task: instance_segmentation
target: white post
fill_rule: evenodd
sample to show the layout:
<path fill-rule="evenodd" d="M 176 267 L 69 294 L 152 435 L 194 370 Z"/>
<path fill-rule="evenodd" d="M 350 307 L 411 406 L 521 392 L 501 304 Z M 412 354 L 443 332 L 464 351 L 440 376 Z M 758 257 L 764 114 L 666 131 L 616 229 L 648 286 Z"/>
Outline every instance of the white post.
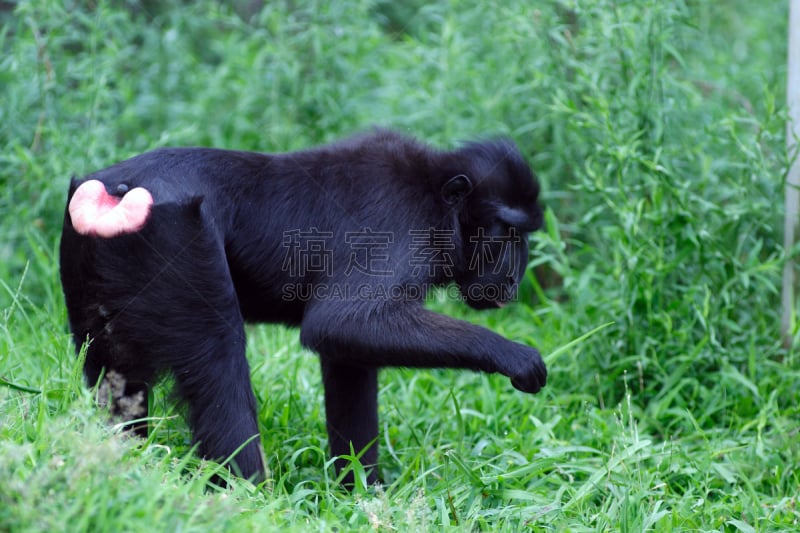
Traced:
<path fill-rule="evenodd" d="M 789 8 L 787 97 L 788 119 L 786 132 L 787 138 L 787 150 L 790 158 L 793 158 L 788 174 L 785 195 L 784 249 L 788 251 L 795 245 L 795 232 L 797 228 L 800 211 L 800 163 L 796 157 L 797 147 L 797 140 L 800 136 L 800 0 L 790 0 Z M 786 259 L 783 272 L 781 333 L 784 345 L 788 348 L 791 343 L 793 329 L 794 295 L 794 260 Z"/>

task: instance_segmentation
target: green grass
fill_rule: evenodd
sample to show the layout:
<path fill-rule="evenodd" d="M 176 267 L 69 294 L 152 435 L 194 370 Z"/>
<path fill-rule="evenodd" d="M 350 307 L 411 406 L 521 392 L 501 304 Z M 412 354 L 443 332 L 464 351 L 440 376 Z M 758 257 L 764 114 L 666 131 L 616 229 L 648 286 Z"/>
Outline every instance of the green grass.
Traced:
<path fill-rule="evenodd" d="M 795 347 L 785 351 L 779 341 L 782 191 L 787 163 L 784 147 L 786 7 L 784 2 L 671 0 L 556 2 L 295 2 L 232 2 L 233 9 L 212 2 L 74 3 L 22 1 L 0 13 L 0 531 L 43 531 L 479 530 L 494 531 L 785 531 L 800 528 L 800 366 Z M 518 304 L 494 313 L 474 313 L 438 297 L 430 305 L 542 349 L 551 370 L 547 388 L 535 397 L 516 392 L 506 378 L 451 371 L 386 370 L 381 377 L 381 459 L 386 486 L 347 493 L 337 486 L 327 449 L 318 364 L 299 344 L 296 331 L 267 326 L 249 328 L 248 350 L 272 485 L 258 488 L 235 479 L 227 491 L 209 490 L 207 482 L 219 469 L 191 454 L 189 431 L 164 386 L 156 392 L 157 428 L 146 443 L 123 436 L 91 400 L 68 336 L 57 268 L 57 245 L 68 180 L 160 145 L 199 145 L 267 151 L 291 150 L 342 137 L 376 124 L 398 128 L 442 147 L 474 137 L 505 133 L 516 140 L 542 179 L 548 226 L 537 235 L 531 274 Z"/>

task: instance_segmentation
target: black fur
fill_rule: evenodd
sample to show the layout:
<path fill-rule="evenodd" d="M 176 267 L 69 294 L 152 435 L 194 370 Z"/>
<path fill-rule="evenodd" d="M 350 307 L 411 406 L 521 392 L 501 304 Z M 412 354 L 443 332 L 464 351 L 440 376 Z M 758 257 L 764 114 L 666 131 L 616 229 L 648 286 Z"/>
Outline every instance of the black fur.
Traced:
<path fill-rule="evenodd" d="M 243 476 L 262 480 L 265 472 L 258 434 L 256 411 L 245 355 L 244 321 L 278 322 L 301 327 L 301 343 L 320 354 L 331 451 L 335 456 L 363 451 L 362 464 L 377 466 L 377 373 L 382 366 L 463 368 L 505 374 L 519 390 L 535 393 L 546 383 L 546 368 L 537 350 L 506 339 L 483 328 L 423 309 L 426 289 L 455 281 L 468 304 L 476 308 L 492 308 L 512 298 L 528 260 L 527 234 L 541 227 L 538 185 L 514 144 L 503 140 L 468 144 L 453 151 L 437 151 L 397 133 L 381 130 L 327 146 L 286 154 L 267 154 L 200 148 L 159 149 L 133 158 L 85 177 L 102 181 L 110 194 L 121 196 L 131 187 L 146 187 L 155 203 L 145 227 L 138 232 L 107 239 L 78 235 L 66 213 L 61 244 L 61 273 L 71 329 L 78 347 L 89 339 L 85 371 L 89 383 L 94 385 L 105 371 L 124 377 L 124 396 L 143 395 L 164 371 L 174 373 L 179 395 L 188 403 L 190 423 L 202 456 L 223 460 L 241 447 L 233 465 Z M 325 236 L 327 264 L 309 271 L 289 252 L 292 232 L 315 232 Z M 382 235 L 371 269 L 353 268 L 363 250 L 353 243 L 366 229 Z M 327 293 L 308 298 L 303 290 L 324 288 Z M 426 232 L 440 235 L 424 246 Z M 377 471 L 372 467 L 367 480 L 377 481 Z M 82 181 L 73 179 L 69 198 Z"/>

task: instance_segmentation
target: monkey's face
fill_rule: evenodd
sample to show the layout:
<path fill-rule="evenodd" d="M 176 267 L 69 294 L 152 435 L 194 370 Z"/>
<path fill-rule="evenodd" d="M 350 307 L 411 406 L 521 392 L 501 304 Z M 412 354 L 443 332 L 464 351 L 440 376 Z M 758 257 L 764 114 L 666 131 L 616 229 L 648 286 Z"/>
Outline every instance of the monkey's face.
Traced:
<path fill-rule="evenodd" d="M 471 190 L 465 195 L 459 219 L 463 255 L 461 268 L 456 276 L 456 282 L 466 302 L 473 308 L 484 309 L 500 307 L 514 298 L 528 262 L 528 241 L 530 233 L 542 227 L 543 213 L 538 201 L 540 187 L 533 174 L 514 145 L 509 142 L 499 141 L 491 144 L 469 145 L 461 152 L 471 159 Z"/>
<path fill-rule="evenodd" d="M 510 224 L 507 220 L 498 217 L 490 223 L 476 226 L 463 234 L 466 264 L 456 281 L 467 304 L 476 309 L 485 309 L 501 307 L 515 297 L 520 282 L 527 267 L 529 250 L 528 242 L 530 229 Z"/>

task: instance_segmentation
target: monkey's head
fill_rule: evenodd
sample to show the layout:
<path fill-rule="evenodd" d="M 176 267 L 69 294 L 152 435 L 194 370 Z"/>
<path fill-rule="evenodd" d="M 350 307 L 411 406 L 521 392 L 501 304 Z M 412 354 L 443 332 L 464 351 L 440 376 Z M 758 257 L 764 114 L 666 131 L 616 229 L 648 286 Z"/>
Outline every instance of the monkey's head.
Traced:
<path fill-rule="evenodd" d="M 539 186 L 534 175 L 513 142 L 506 140 L 468 143 L 456 152 L 461 172 L 447 179 L 442 187 L 443 200 L 457 213 L 457 252 L 455 280 L 467 304 L 476 309 L 498 308 L 514 298 L 528 262 L 528 235 L 542 226 L 543 212 L 538 202 Z"/>

